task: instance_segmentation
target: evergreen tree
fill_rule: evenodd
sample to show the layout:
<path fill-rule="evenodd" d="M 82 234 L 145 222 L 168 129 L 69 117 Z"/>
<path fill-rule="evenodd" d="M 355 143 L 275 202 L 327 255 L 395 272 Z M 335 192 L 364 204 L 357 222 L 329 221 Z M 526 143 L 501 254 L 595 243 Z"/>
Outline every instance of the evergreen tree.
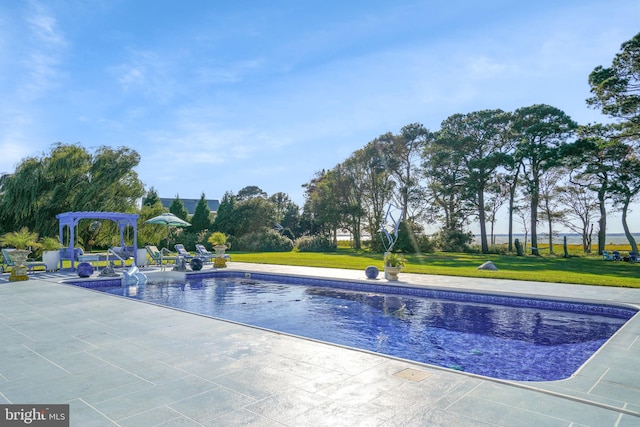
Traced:
<path fill-rule="evenodd" d="M 191 219 L 192 226 L 189 230 L 190 232 L 197 233 L 201 231 L 210 229 L 212 224 L 210 219 L 211 215 L 211 211 L 209 207 L 204 193 L 202 193 L 200 198 L 197 204 L 195 209 L 194 214 Z"/>
<path fill-rule="evenodd" d="M 161 202 L 160 198 L 157 192 L 153 186 L 152 186 L 147 193 L 145 197 L 143 197 L 142 201 L 142 205 L 145 206 L 153 206 L 157 204 L 155 203 Z"/>
<path fill-rule="evenodd" d="M 213 230 L 222 232 L 229 235 L 235 235 L 236 231 L 233 214 L 236 203 L 236 197 L 230 192 L 225 192 L 225 193 L 219 205 L 215 219 L 213 223 Z"/>
<path fill-rule="evenodd" d="M 188 222 L 188 212 L 181 199 L 177 193 L 169 208 L 169 211 L 178 217 Z"/>

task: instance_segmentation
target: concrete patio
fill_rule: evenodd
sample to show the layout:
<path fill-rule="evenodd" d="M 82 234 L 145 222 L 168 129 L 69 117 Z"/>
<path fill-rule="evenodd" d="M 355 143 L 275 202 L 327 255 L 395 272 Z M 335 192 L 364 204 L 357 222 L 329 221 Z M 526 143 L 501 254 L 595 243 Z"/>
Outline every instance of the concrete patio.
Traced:
<path fill-rule="evenodd" d="M 639 426 L 640 420 L 640 316 L 636 315 L 570 379 L 551 382 L 517 382 L 499 381 L 272 332 L 147 304 L 60 283 L 65 273 L 35 273 L 28 282 L 7 282 L 7 273 L 0 280 L 0 403 L 69 403 L 71 426 L 322 426 Z M 403 284 L 627 304 L 640 307 L 640 289 L 617 288 L 401 274 Z M 365 280 L 363 271 L 261 265 L 232 262 L 229 269 Z"/>

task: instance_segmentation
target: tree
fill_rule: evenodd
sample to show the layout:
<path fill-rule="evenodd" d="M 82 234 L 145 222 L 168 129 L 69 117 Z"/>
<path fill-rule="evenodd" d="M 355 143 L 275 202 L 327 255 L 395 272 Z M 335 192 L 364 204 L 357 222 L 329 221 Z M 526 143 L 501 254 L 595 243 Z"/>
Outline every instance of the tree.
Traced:
<path fill-rule="evenodd" d="M 351 232 L 353 239 L 353 246 L 357 249 L 361 249 L 361 232 L 362 222 L 364 215 L 364 210 L 362 206 L 362 192 L 360 191 L 362 174 L 360 168 L 361 166 L 353 156 L 352 156 L 344 162 L 334 168 L 331 175 L 331 184 L 339 206 L 340 220 L 340 227 Z"/>
<path fill-rule="evenodd" d="M 520 137 L 520 141 L 516 148 L 515 158 L 522 166 L 522 171 L 525 178 L 525 189 L 530 201 L 530 214 L 531 250 L 533 255 L 539 255 L 537 236 L 538 208 L 540 200 L 540 179 L 547 171 L 560 164 L 560 147 L 564 145 L 577 127 L 576 123 L 562 111 L 549 105 L 540 104 L 521 108 L 515 111 L 515 118 L 514 129 Z"/>
<path fill-rule="evenodd" d="M 466 172 L 465 199 L 475 207 L 480 227 L 481 249 L 483 253 L 487 253 L 489 249 L 486 229 L 485 196 L 486 189 L 496 178 L 496 170 L 507 162 L 507 157 L 504 151 L 506 144 L 505 137 L 505 129 L 509 122 L 509 117 L 501 110 L 485 110 L 464 114 L 455 114 L 444 120 L 434 142 L 436 147 L 443 147 L 456 153 Z"/>
<path fill-rule="evenodd" d="M 420 123 L 414 123 L 402 127 L 400 135 L 395 136 L 390 133 L 378 137 L 384 157 L 385 166 L 396 183 L 395 189 L 398 203 L 403 212 L 402 220 L 406 220 L 410 216 L 417 216 L 416 214 L 410 215 L 411 209 L 421 207 L 423 199 L 420 189 L 420 180 L 422 175 L 421 166 L 421 157 L 427 142 L 433 139 L 433 134 Z"/>
<path fill-rule="evenodd" d="M 140 154 L 126 147 L 115 149 L 108 147 L 99 147 L 92 157 L 89 171 L 84 177 L 84 187 L 76 191 L 75 210 L 84 211 L 114 211 L 129 212 L 136 211 L 135 203 L 144 193 L 144 186 L 139 179 L 134 169 L 140 162 Z"/>
<path fill-rule="evenodd" d="M 450 240 L 458 247 L 459 235 L 464 234 L 464 226 L 468 224 L 471 207 L 467 202 L 468 198 L 467 183 L 467 175 L 463 159 L 458 151 L 450 148 L 430 144 L 425 150 L 424 173 L 427 180 L 427 190 L 429 199 L 432 203 L 433 217 L 441 221 L 439 244 L 441 248 Z"/>
<path fill-rule="evenodd" d="M 611 187 L 614 203 L 622 207 L 622 223 L 625 234 L 633 252 L 638 253 L 638 248 L 635 239 L 630 231 L 627 221 L 629 211 L 629 207 L 632 201 L 637 198 L 640 188 L 640 159 L 635 155 L 629 146 L 627 155 L 620 163 L 620 167 L 616 170 L 614 179 Z"/>
<path fill-rule="evenodd" d="M 260 197 L 267 198 L 268 194 L 258 187 L 256 186 L 246 186 L 237 193 L 236 197 L 239 202 L 251 198 L 256 197 Z"/>
<path fill-rule="evenodd" d="M 605 68 L 601 66 L 596 67 L 589 76 L 589 82 L 593 96 L 587 100 L 588 105 L 601 109 L 604 114 L 620 119 L 618 127 L 620 132 L 619 137 L 623 139 L 630 139 L 637 142 L 640 137 L 640 32 L 631 39 L 621 44 L 621 52 L 614 57 L 611 67 Z"/>
<path fill-rule="evenodd" d="M 246 234 L 273 229 L 275 222 L 275 207 L 270 201 L 263 197 L 251 197 L 235 204 L 232 214 L 233 221 L 235 222 L 235 237 L 240 237 Z"/>
<path fill-rule="evenodd" d="M 292 233 L 294 238 L 300 234 L 300 209 L 290 198 L 286 193 L 278 192 L 269 197 L 269 200 L 274 206 L 276 214 L 276 222 L 282 226 L 283 230 L 288 230 Z"/>
<path fill-rule="evenodd" d="M 197 233 L 211 228 L 211 211 L 208 205 L 205 194 L 203 192 L 200 198 L 197 203 L 193 216 L 191 218 L 191 222 L 192 226 L 188 229 L 190 233 Z"/>
<path fill-rule="evenodd" d="M 176 195 L 169 207 L 169 212 L 182 219 L 189 222 L 189 215 L 187 210 L 184 204 L 180 198 L 178 193 Z"/>
<path fill-rule="evenodd" d="M 550 255 L 554 253 L 553 247 L 554 227 L 554 223 L 564 217 L 566 212 L 560 206 L 561 204 L 559 198 L 560 189 L 559 184 L 565 175 L 564 171 L 559 168 L 549 171 L 541 177 L 540 184 L 540 210 L 542 215 L 548 226 L 549 250 Z"/>
<path fill-rule="evenodd" d="M 614 57 L 611 67 L 605 68 L 601 66 L 596 67 L 589 76 L 589 82 L 593 96 L 587 100 L 588 105 L 601 109 L 604 114 L 617 118 L 618 122 L 609 126 L 613 131 L 611 138 L 617 142 L 617 147 L 622 148 L 623 143 L 627 142 L 637 149 L 640 138 L 640 32 L 630 40 L 625 42 L 621 46 L 621 52 Z M 626 218 L 629 203 L 632 197 L 631 192 L 636 184 L 637 175 L 635 154 L 629 153 L 621 159 L 619 168 L 615 169 L 619 179 L 610 182 L 608 189 L 613 191 L 615 202 L 623 208 L 623 226 L 634 251 L 638 252 L 633 236 L 629 233 Z M 599 252 L 604 248 L 600 246 L 599 238 Z"/>
<path fill-rule="evenodd" d="M 134 169 L 140 161 L 139 153 L 127 148 L 100 147 L 92 154 L 78 144 L 68 145 L 56 142 L 47 156 L 26 158 L 18 165 L 14 173 L 3 176 L 0 180 L 0 215 L 4 229 L 13 230 L 26 226 L 44 236 L 54 236 L 58 234 L 57 214 L 70 211 L 109 211 L 136 212 L 136 202 L 144 193 L 144 187 Z M 89 227 L 90 223 L 85 221 L 80 227 Z M 84 231 L 79 230 L 79 236 Z"/>
<path fill-rule="evenodd" d="M 597 195 L 599 213 L 597 238 L 598 242 L 598 254 L 602 255 L 606 244 L 607 212 L 607 202 L 611 197 L 611 186 L 614 180 L 615 171 L 620 167 L 620 161 L 625 155 L 627 149 L 625 144 L 614 138 L 615 130 L 610 126 L 596 124 L 578 128 L 578 137 L 576 141 L 563 147 L 561 157 L 566 164 L 570 171 L 570 182 L 576 185 L 583 186 Z"/>
<path fill-rule="evenodd" d="M 152 186 L 147 193 L 145 197 L 143 197 L 142 202 L 142 206 L 153 206 L 157 204 L 157 203 L 161 203 L 160 197 L 154 187 Z"/>
<path fill-rule="evenodd" d="M 500 209 L 509 198 L 509 187 L 505 179 L 504 174 L 498 174 L 494 182 L 487 189 L 489 196 L 485 205 L 485 210 L 487 213 L 487 221 L 491 224 L 490 237 L 490 241 L 492 245 L 496 245 L 494 230 L 498 212 Z"/>
<path fill-rule="evenodd" d="M 562 224 L 571 230 L 581 235 L 583 250 L 584 253 L 590 253 L 592 244 L 593 219 L 597 213 L 598 207 L 598 202 L 595 193 L 584 186 L 568 183 L 566 186 L 559 189 L 559 200 L 566 207 L 565 214 L 560 220 Z"/>
<path fill-rule="evenodd" d="M 337 231 L 340 227 L 341 221 L 341 214 L 336 196 L 334 192 L 335 186 L 333 182 L 333 171 L 319 171 L 311 182 L 304 185 L 305 191 L 305 203 L 303 209 L 303 217 L 307 219 L 309 229 L 315 234 L 317 232 L 333 239 L 335 244 L 337 241 Z"/>
<path fill-rule="evenodd" d="M 390 179 L 389 171 L 385 167 L 381 144 L 377 139 L 370 142 L 363 148 L 354 152 L 352 156 L 352 160 L 358 171 L 357 180 L 358 191 L 360 192 L 365 227 L 371 237 L 371 248 L 375 250 L 382 250 L 381 241 L 377 237 L 381 230 L 382 222 L 386 207 L 391 200 L 394 187 L 394 181 Z"/>
<path fill-rule="evenodd" d="M 137 227 L 138 247 L 143 249 L 145 245 L 158 245 L 162 240 L 167 238 L 168 234 L 168 227 L 160 224 L 148 224 L 146 221 L 165 212 L 165 209 L 158 197 L 158 200 L 152 204 L 147 203 L 142 205 L 140 211 L 140 216 L 137 221 Z"/>
<path fill-rule="evenodd" d="M 216 231 L 222 232 L 229 235 L 236 235 L 236 231 L 233 214 L 237 201 L 235 196 L 230 192 L 225 192 L 217 211 L 213 224 L 213 230 Z"/>

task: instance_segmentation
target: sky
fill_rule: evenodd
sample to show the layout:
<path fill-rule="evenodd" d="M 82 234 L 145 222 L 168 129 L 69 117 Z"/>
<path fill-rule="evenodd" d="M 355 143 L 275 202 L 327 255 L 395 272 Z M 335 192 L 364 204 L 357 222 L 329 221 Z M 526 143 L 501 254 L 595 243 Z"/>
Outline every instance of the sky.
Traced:
<path fill-rule="evenodd" d="M 609 121 L 598 111 L 587 107 L 589 73 L 598 65 L 609 66 L 623 43 L 640 31 L 640 2 L 636 0 L 541 0 L 534 2 L 506 0 L 399 0 L 391 1 L 275 0 L 271 1 L 171 0 L 9 0 L 0 2 L 0 172 L 11 172 L 25 157 L 47 155 L 54 143 L 79 144 L 92 151 L 101 146 L 130 147 L 142 155 L 137 171 L 147 189 L 154 187 L 161 197 L 221 199 L 226 191 L 235 193 L 247 186 L 257 186 L 269 194 L 285 192 L 300 206 L 304 204 L 303 187 L 320 170 L 333 168 L 367 143 L 385 132 L 399 133 L 403 125 L 418 122 L 434 132 L 452 114 L 499 108 L 508 111 L 542 102 L 561 109 L 580 124 Z M 623 231 L 618 219 L 610 219 L 608 232 Z M 633 230 L 640 230 L 640 220 L 635 212 L 631 220 Z"/>

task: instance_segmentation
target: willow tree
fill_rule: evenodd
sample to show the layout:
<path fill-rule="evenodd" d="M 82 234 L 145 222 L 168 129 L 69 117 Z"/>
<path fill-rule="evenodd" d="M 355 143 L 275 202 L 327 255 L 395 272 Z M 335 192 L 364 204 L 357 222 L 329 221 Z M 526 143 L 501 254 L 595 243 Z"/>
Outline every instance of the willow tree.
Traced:
<path fill-rule="evenodd" d="M 516 161 L 522 165 L 525 192 L 529 199 L 530 213 L 531 251 L 532 255 L 539 255 L 537 236 L 538 208 L 540 201 L 540 181 L 543 175 L 551 169 L 560 165 L 560 149 L 572 135 L 577 125 L 569 116 L 562 111 L 549 105 L 538 104 L 518 109 L 514 113 L 515 118 L 514 129 L 519 136 L 520 141 L 516 148 L 515 155 Z"/>
<path fill-rule="evenodd" d="M 123 147 L 116 149 L 108 147 L 100 147 L 92 154 L 78 144 L 71 145 L 55 143 L 48 155 L 26 158 L 18 164 L 14 173 L 3 176 L 0 180 L 0 217 L 6 230 L 15 230 L 25 226 L 37 232 L 42 236 L 55 236 L 58 232 L 57 214 L 69 211 L 107 211 L 136 212 L 136 201 L 144 194 L 144 187 L 134 169 L 141 159 L 136 151 Z"/>

